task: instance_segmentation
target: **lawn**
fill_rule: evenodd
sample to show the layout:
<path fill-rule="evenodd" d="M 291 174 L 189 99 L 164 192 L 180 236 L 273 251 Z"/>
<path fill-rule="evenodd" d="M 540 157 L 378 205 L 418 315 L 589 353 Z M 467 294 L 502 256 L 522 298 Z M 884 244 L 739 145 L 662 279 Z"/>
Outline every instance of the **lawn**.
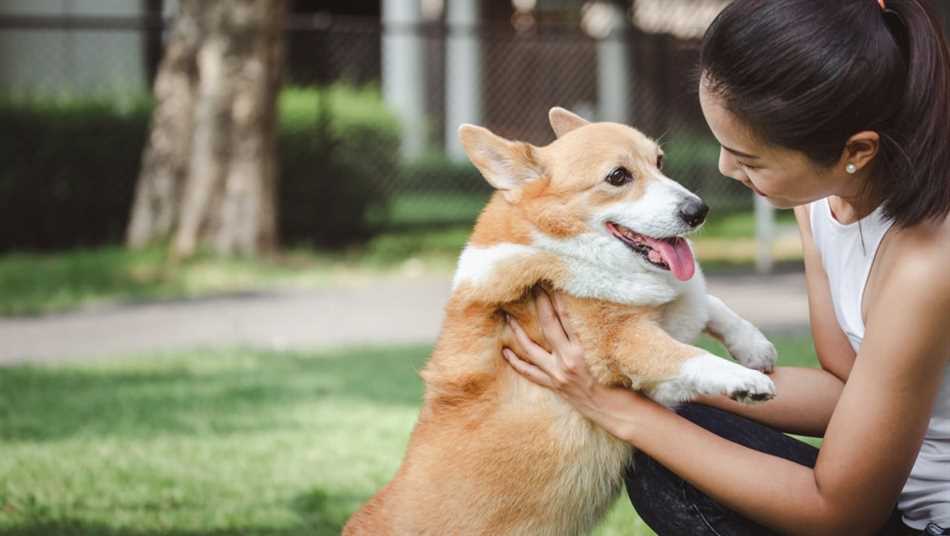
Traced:
<path fill-rule="evenodd" d="M 244 291 L 275 285 L 318 285 L 332 278 L 345 257 L 306 250 L 288 250 L 276 256 L 261 259 L 221 258 L 204 253 L 181 263 L 169 262 L 160 248 L 132 251 L 117 247 L 102 247 L 50 253 L 11 253 L 0 255 L 0 316 L 29 315 L 62 311 L 109 302 L 134 302 L 161 299 L 175 299 Z"/>
<path fill-rule="evenodd" d="M 181 263 L 169 263 L 160 248 L 132 251 L 117 247 L 94 248 L 52 253 L 9 253 L 0 255 L 0 316 L 31 315 L 63 311 L 96 304 L 163 299 L 175 299 L 254 290 L 276 286 L 312 287 L 339 283 L 341 279 L 424 272 L 445 276 L 454 269 L 455 262 L 470 233 L 472 224 L 463 221 L 476 217 L 484 198 L 476 195 L 447 195 L 403 196 L 394 202 L 390 216 L 397 227 L 380 233 L 367 243 L 344 250 L 329 252 L 303 248 L 287 249 L 276 255 L 260 259 L 222 259 L 205 254 Z M 756 255 L 754 216 L 748 212 L 732 212 L 713 217 L 694 238 L 697 254 L 707 273 L 722 270 L 749 270 Z M 800 262 L 800 249 L 796 235 L 787 234 L 776 247 L 778 260 Z M 453 215 L 457 222 L 434 226 L 419 225 L 419 220 L 436 221 Z M 790 214 L 782 211 L 778 222 L 788 227 Z"/>
<path fill-rule="evenodd" d="M 415 346 L 311 352 L 272 352 L 235 349 L 127 357 L 94 363 L 0 369 L 0 536 L 113 535 L 337 535 L 347 516 L 392 476 L 399 463 L 418 410 L 422 388 L 417 373 L 432 348 Z M 651 535 L 623 497 L 596 535 Z M 778 338 L 782 364 L 814 365 L 810 339 Z"/>

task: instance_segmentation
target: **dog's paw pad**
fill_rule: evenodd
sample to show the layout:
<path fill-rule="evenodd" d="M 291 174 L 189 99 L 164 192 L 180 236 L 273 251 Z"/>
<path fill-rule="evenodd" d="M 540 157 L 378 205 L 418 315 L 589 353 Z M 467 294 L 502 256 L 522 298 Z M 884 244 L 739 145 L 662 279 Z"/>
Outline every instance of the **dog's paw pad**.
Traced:
<path fill-rule="evenodd" d="M 722 393 L 735 401 L 747 404 L 752 404 L 766 401 L 774 398 L 775 394 L 774 384 L 771 379 L 761 373 L 747 369 L 748 375 L 738 375 L 734 379 L 734 384 L 726 387 Z"/>

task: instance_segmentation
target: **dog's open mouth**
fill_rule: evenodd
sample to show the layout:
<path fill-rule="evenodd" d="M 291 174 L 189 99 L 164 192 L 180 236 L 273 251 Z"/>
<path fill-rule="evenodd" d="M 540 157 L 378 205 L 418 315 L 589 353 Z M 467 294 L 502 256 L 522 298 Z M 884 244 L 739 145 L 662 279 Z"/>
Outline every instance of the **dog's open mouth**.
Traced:
<path fill-rule="evenodd" d="M 633 251 L 639 254 L 656 267 L 671 271 L 676 278 L 682 281 L 687 281 L 695 274 L 695 261 L 689 245 L 684 238 L 678 236 L 663 238 L 655 238 L 637 233 L 628 228 L 613 222 L 607 222 L 606 226 L 611 233 Z"/>

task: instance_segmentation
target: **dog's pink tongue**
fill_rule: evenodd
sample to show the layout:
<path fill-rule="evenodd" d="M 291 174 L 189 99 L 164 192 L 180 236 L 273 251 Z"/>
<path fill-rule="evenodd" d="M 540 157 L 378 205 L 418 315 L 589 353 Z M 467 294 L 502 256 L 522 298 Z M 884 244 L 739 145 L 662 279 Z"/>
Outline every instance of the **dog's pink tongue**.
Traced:
<path fill-rule="evenodd" d="M 669 267 L 674 276 L 681 281 L 687 281 L 695 274 L 695 264 L 692 252 L 686 240 L 682 238 L 676 238 L 671 242 L 664 240 L 658 240 L 647 238 L 648 244 L 661 255 L 662 259 Z"/>

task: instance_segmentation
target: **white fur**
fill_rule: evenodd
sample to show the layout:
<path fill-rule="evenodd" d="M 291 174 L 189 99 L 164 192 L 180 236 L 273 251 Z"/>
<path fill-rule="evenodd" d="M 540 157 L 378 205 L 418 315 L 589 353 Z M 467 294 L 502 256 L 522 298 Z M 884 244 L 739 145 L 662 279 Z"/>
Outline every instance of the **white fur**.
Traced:
<path fill-rule="evenodd" d="M 593 224 L 601 228 L 610 220 L 643 235 L 659 238 L 682 235 L 694 229 L 685 223 L 679 215 L 679 206 L 688 199 L 698 200 L 697 196 L 678 183 L 657 172 L 641 196 L 636 201 L 614 204 L 595 216 Z"/>
<path fill-rule="evenodd" d="M 528 256 L 537 252 L 535 248 L 518 244 L 502 243 L 496 245 L 485 247 L 466 246 L 460 256 L 453 280 L 453 289 L 464 283 L 469 283 L 477 286 L 488 279 L 498 265 L 506 261 L 514 260 Z"/>
<path fill-rule="evenodd" d="M 661 322 L 661 326 L 670 336 L 684 343 L 690 343 L 705 329 L 708 322 L 706 283 L 702 272 L 697 262 L 694 276 L 687 282 L 680 282 L 680 291 L 677 298 L 664 307 Z"/>
<path fill-rule="evenodd" d="M 682 286 L 670 273 L 657 270 L 645 270 L 641 257 L 605 231 L 599 233 L 591 232 L 564 239 L 556 239 L 539 232 L 534 232 L 533 243 L 537 248 L 555 254 L 567 267 L 571 275 L 571 280 L 567 282 L 565 290 L 573 296 L 605 300 L 616 303 L 657 306 L 670 302 L 680 293 Z"/>
<path fill-rule="evenodd" d="M 692 399 L 700 395 L 716 395 L 723 394 L 741 402 L 749 403 L 774 397 L 774 384 L 769 377 L 757 371 L 709 354 L 701 354 L 684 362 L 677 377 L 659 384 L 648 392 L 651 398 L 662 404 L 669 406 Z"/>
<path fill-rule="evenodd" d="M 751 323 L 740 317 L 718 298 L 707 294 L 707 309 L 709 313 L 708 329 L 719 336 L 730 353 L 738 362 L 747 367 L 766 372 L 773 370 L 777 359 L 777 351 L 773 344 Z"/>

